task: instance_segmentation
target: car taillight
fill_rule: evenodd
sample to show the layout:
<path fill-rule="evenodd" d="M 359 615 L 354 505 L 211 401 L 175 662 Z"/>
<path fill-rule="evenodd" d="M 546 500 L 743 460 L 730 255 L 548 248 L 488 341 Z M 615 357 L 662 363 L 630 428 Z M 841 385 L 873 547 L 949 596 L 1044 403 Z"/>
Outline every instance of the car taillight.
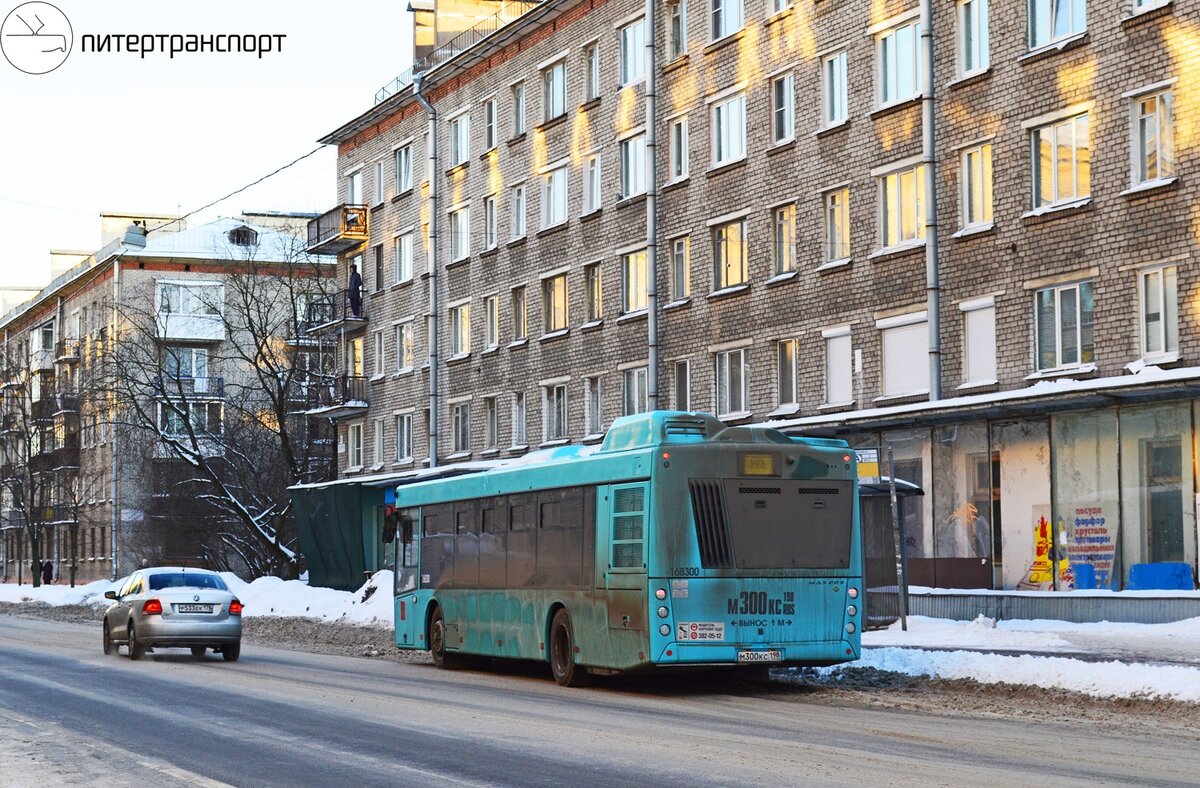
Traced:
<path fill-rule="evenodd" d="M 144 602 L 142 610 L 142 615 L 161 615 L 163 612 L 163 607 L 161 602 L 157 599 L 150 599 Z"/>
<path fill-rule="evenodd" d="M 243 605 L 239 600 L 235 599 L 231 601 L 229 608 L 229 615 L 242 615 Z"/>

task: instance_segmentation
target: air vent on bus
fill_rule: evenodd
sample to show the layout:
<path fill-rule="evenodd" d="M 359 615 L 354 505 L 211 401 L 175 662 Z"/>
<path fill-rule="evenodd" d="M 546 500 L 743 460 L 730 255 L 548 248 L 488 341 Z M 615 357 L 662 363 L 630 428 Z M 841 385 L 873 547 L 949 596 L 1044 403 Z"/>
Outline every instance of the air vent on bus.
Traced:
<path fill-rule="evenodd" d="M 669 436 L 672 435 L 685 435 L 707 437 L 707 425 L 705 421 L 701 419 L 691 419 L 679 418 L 666 421 L 665 426 L 665 434 Z"/>
<path fill-rule="evenodd" d="M 739 487 L 738 492 L 741 494 L 768 495 L 780 494 L 782 490 L 778 487 Z"/>
<path fill-rule="evenodd" d="M 840 493 L 839 488 L 800 488 L 796 491 L 801 495 L 839 495 Z"/>
<path fill-rule="evenodd" d="M 726 515 L 723 489 L 719 482 L 708 480 L 691 480 L 689 485 L 695 526 L 701 557 L 702 566 L 706 568 L 727 568 L 732 566 L 732 544 Z"/>

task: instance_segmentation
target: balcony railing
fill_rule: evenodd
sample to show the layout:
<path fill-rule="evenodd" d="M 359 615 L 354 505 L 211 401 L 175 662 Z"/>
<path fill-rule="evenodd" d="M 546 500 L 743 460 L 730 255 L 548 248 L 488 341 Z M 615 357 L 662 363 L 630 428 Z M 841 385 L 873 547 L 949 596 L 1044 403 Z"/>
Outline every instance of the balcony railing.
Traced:
<path fill-rule="evenodd" d="M 78 394 L 61 392 L 55 395 L 55 414 L 78 414 L 80 411 L 80 399 Z"/>
<path fill-rule="evenodd" d="M 30 404 L 30 417 L 32 421 L 39 422 L 51 420 L 57 410 L 57 400 L 54 394 L 46 394 L 39 399 L 33 400 Z"/>
<path fill-rule="evenodd" d="M 78 468 L 80 464 L 80 440 L 78 432 L 66 436 L 53 452 L 53 464 L 55 468 Z"/>
<path fill-rule="evenodd" d="M 342 204 L 315 219 L 309 220 L 307 251 L 313 254 L 337 254 L 353 248 L 368 240 L 368 209 L 366 205 L 358 204 Z"/>
<path fill-rule="evenodd" d="M 344 328 L 353 330 L 365 326 L 367 322 L 367 316 L 361 288 L 357 292 L 347 289 L 313 301 L 308 304 L 306 318 L 309 334 L 319 334 L 330 330 Z"/>
<path fill-rule="evenodd" d="M 211 400 L 224 398 L 224 381 L 222 377 L 181 377 L 159 376 L 155 379 L 155 389 L 159 396 L 169 399 L 200 399 Z"/>
<path fill-rule="evenodd" d="M 61 339 L 56 343 L 55 350 L 55 361 L 58 363 L 75 363 L 80 360 L 81 344 L 81 340 L 77 339 Z"/>
<path fill-rule="evenodd" d="M 322 415 L 332 418 L 354 415 L 365 412 L 368 406 L 367 395 L 367 378 L 360 376 L 337 376 L 326 378 L 308 387 L 310 402 L 309 413 L 315 415 Z"/>

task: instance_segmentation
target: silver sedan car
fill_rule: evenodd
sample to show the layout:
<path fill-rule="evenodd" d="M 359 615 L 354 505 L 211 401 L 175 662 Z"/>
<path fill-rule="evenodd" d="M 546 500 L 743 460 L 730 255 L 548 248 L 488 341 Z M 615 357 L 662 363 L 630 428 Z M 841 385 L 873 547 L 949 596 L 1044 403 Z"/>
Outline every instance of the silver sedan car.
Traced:
<path fill-rule="evenodd" d="M 105 654 L 116 654 L 120 645 L 126 645 L 130 659 L 140 660 L 148 650 L 158 647 L 188 647 L 196 657 L 202 657 L 209 648 L 221 654 L 227 662 L 237 660 L 240 655 L 242 605 L 218 574 L 207 570 L 184 568 L 145 568 L 135 572 L 123 581 L 119 591 L 108 590 L 104 597 L 114 602 L 105 613 L 103 623 L 103 650 Z"/>

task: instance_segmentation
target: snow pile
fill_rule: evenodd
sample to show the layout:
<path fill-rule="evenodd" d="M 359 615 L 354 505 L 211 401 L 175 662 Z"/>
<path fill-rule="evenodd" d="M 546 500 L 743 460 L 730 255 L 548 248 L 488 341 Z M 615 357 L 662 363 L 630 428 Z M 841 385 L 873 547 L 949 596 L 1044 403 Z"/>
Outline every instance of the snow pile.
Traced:
<path fill-rule="evenodd" d="M 905 646 L 967 648 L 987 647 L 992 649 L 1057 650 L 1069 648 L 1070 643 L 1055 634 L 1056 627 L 1026 629 L 1015 625 L 1031 622 L 1002 621 L 998 622 L 981 615 L 969 622 L 914 616 L 908 616 L 908 630 L 904 631 L 898 622 L 887 629 L 863 633 L 863 645 L 869 647 L 892 646 Z"/>
<path fill-rule="evenodd" d="M 120 587 L 108 580 L 100 580 L 84 585 L 78 585 L 74 588 L 64 585 L 45 585 L 35 588 L 28 584 L 18 585 L 11 583 L 0 584 L 0 603 L 14 603 L 39 602 L 51 605 L 85 605 L 108 604 L 103 595 L 105 591 Z"/>
<path fill-rule="evenodd" d="M 230 573 L 223 573 L 224 579 L 245 606 L 244 615 L 248 617 L 303 617 L 357 624 L 392 626 L 394 617 L 393 586 L 393 572 L 388 569 L 376 573 L 356 591 L 350 593 L 327 588 L 312 587 L 298 580 L 287 581 L 274 577 L 265 577 L 246 583 Z"/>

